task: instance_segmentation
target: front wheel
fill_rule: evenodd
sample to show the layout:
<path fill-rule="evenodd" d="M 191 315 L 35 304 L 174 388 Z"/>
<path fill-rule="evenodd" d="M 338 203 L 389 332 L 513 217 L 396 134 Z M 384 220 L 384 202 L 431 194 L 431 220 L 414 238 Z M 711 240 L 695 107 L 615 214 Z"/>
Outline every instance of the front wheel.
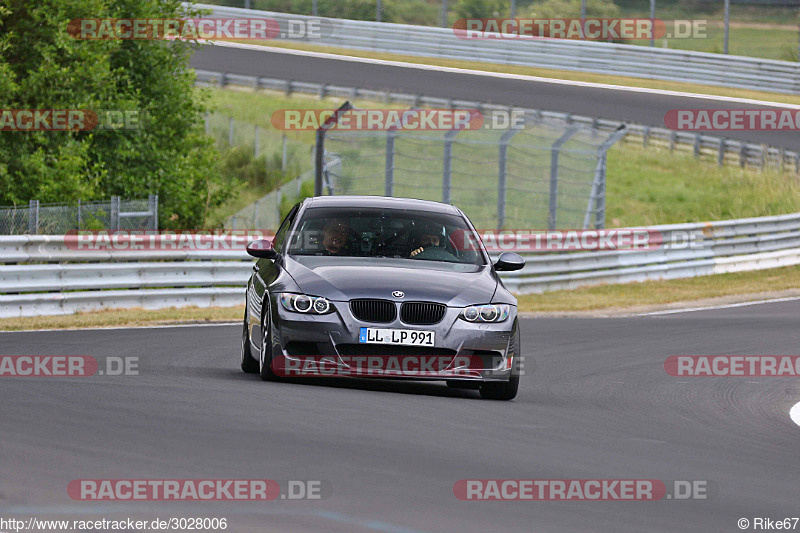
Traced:
<path fill-rule="evenodd" d="M 251 346 L 249 336 L 248 320 L 247 311 L 245 311 L 245 316 L 243 322 L 242 344 L 240 356 L 240 365 L 243 372 L 253 374 L 259 372 L 259 363 L 252 356 Z"/>
<path fill-rule="evenodd" d="M 262 336 L 261 351 L 259 359 L 259 374 L 262 380 L 267 381 L 278 381 L 279 377 L 273 370 L 271 365 L 272 361 L 272 343 L 270 313 L 270 304 L 268 296 L 265 294 L 264 304 L 267 308 L 263 311 L 262 328 Z"/>

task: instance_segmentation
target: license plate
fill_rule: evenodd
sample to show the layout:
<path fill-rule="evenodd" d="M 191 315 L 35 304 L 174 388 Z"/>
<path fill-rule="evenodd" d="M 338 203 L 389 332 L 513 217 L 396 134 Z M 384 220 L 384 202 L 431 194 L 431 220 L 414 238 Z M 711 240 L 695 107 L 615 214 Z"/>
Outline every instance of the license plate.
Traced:
<path fill-rule="evenodd" d="M 363 327 L 360 330 L 359 343 L 376 344 L 404 345 L 417 346 L 434 346 L 434 331 L 399 329 L 368 328 Z"/>

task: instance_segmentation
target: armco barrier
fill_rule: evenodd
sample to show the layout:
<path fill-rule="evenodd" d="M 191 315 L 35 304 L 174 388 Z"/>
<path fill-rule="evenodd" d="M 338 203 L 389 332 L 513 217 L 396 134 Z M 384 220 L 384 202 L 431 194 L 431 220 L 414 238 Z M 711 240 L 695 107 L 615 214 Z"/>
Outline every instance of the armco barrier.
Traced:
<path fill-rule="evenodd" d="M 523 108 L 411 94 L 296 81 L 216 72 L 197 69 L 197 84 L 205 86 L 232 86 L 281 91 L 287 94 L 298 93 L 354 99 L 359 98 L 374 101 L 419 106 L 479 109 L 483 112 L 516 110 L 540 116 L 544 120 L 568 124 L 583 124 L 604 132 L 615 131 L 621 126 L 622 122 L 552 111 Z M 674 131 L 664 128 L 626 123 L 624 141 L 640 143 L 646 147 L 657 147 L 682 151 L 714 159 L 721 165 L 725 164 L 760 169 L 768 167 L 800 173 L 800 153 L 780 148 L 766 146 L 699 133 Z"/>
<path fill-rule="evenodd" d="M 737 56 L 630 45 L 559 39 L 503 40 L 468 40 L 457 37 L 452 29 L 343 19 L 323 19 L 334 28 L 331 35 L 305 40 L 316 44 L 353 49 L 448 59 L 465 60 L 616 75 L 714 85 L 793 94 L 800 94 L 800 63 Z M 214 17 L 254 17 L 276 19 L 285 29 L 287 20 L 321 20 L 317 17 L 199 4 L 194 6 L 212 10 Z"/>
<path fill-rule="evenodd" d="M 252 266 L 252 259 L 242 251 L 168 251 L 162 252 L 120 251 L 100 253 L 76 250 L 66 247 L 63 236 L 0 236 L 0 317 L 10 317 L 65 314 L 101 309 L 140 307 L 152 309 L 196 305 L 201 307 L 243 305 L 244 287 Z M 755 270 L 800 264 L 800 213 L 788 215 L 699 223 L 652 226 L 644 229 L 661 234 L 666 245 L 649 250 L 577 252 L 528 254 L 524 270 L 502 274 L 504 282 L 510 290 L 521 294 L 573 288 L 595 284 L 693 277 L 727 272 Z"/>

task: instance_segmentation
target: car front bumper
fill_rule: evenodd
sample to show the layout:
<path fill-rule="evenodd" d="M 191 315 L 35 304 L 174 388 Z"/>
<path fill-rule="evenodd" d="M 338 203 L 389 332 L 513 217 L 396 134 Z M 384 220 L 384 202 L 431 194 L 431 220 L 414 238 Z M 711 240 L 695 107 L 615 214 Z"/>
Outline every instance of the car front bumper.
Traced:
<path fill-rule="evenodd" d="M 470 323 L 458 318 L 461 308 L 448 308 L 443 319 L 435 325 L 412 325 L 403 323 L 398 316 L 393 322 L 377 324 L 358 320 L 350 311 L 349 303 L 345 301 L 330 301 L 334 311 L 324 315 L 305 314 L 287 311 L 277 303 L 272 303 L 272 363 L 276 373 L 291 376 L 337 376 L 424 380 L 505 381 L 511 377 L 514 354 L 509 349 L 513 324 L 516 319 L 516 308 L 512 306 L 510 316 L 501 323 Z M 360 343 L 361 328 L 372 328 L 421 330 L 434 332 L 434 345 L 430 347 Z"/>

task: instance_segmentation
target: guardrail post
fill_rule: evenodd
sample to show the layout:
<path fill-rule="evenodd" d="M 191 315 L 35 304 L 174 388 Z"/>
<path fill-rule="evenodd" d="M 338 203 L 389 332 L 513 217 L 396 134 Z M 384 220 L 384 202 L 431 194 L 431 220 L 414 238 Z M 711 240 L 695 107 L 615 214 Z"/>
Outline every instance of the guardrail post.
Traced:
<path fill-rule="evenodd" d="M 745 168 L 747 155 L 747 143 L 743 142 L 741 142 L 740 147 L 739 159 L 740 165 L 741 168 Z"/>
<path fill-rule="evenodd" d="M 719 139 L 718 158 L 718 166 L 722 166 L 724 162 L 726 147 L 726 139 Z"/>
<path fill-rule="evenodd" d="M 385 154 L 385 196 L 390 197 L 394 195 L 394 163 L 396 130 L 392 128 L 387 131 Z"/>
<path fill-rule="evenodd" d="M 699 133 L 695 134 L 694 141 L 694 146 L 693 150 L 694 152 L 694 156 L 699 159 L 700 153 L 701 141 L 701 137 Z"/>
<path fill-rule="evenodd" d="M 120 196 L 111 196 L 110 215 L 110 228 L 108 229 L 119 230 L 120 228 Z"/>
<path fill-rule="evenodd" d="M 648 125 L 643 128 L 642 138 L 643 148 L 647 148 L 651 129 Z"/>
<path fill-rule="evenodd" d="M 675 131 L 671 131 L 669 148 L 670 152 L 674 151 L 677 141 L 677 132 Z"/>
<path fill-rule="evenodd" d="M 445 135 L 443 155 L 443 167 L 442 202 L 447 204 L 451 203 L 451 190 L 452 168 L 452 145 L 454 137 L 459 133 L 459 130 L 449 130 Z"/>
<path fill-rule="evenodd" d="M 158 230 L 158 195 L 149 194 L 148 199 L 148 210 L 151 214 L 151 228 L 154 232 Z"/>
<path fill-rule="evenodd" d="M 39 216 L 39 200 L 30 200 L 29 204 L 28 219 L 28 233 L 32 235 L 38 234 Z"/>
<path fill-rule="evenodd" d="M 508 146 L 513 136 L 521 130 L 524 125 L 517 125 L 504 133 L 501 137 L 499 146 L 498 169 L 498 186 L 497 223 L 497 229 L 501 231 L 505 223 L 506 211 L 507 181 L 507 158 Z"/>
<path fill-rule="evenodd" d="M 560 137 L 553 144 L 551 148 L 550 177 L 549 204 L 548 229 L 552 230 L 556 228 L 557 220 L 558 194 L 558 167 L 559 153 L 562 146 L 578 131 L 579 127 L 573 125 Z"/>

